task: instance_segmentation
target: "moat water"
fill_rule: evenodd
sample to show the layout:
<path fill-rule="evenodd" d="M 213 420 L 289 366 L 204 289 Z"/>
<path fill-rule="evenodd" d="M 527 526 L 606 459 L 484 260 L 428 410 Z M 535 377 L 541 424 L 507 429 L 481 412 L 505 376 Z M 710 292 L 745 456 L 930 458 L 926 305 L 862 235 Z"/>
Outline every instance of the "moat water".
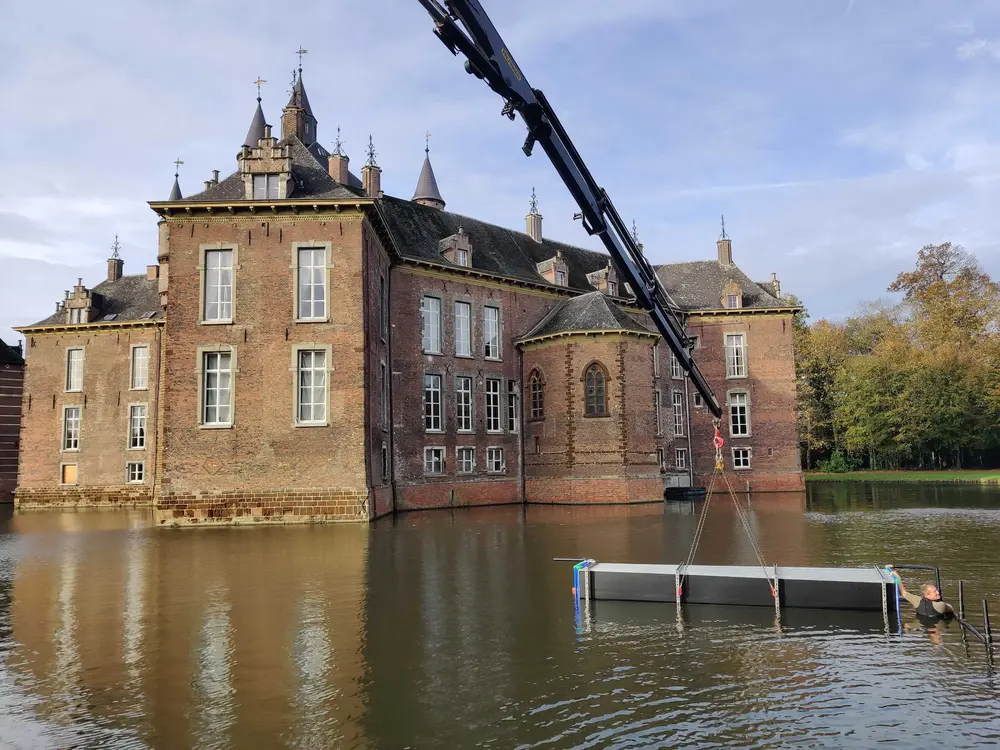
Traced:
<path fill-rule="evenodd" d="M 0 746 L 20 748 L 115 747 L 198 748 L 592 748 L 749 746 L 872 747 L 877 745 L 975 747 L 1000 743 L 1000 678 L 992 670 L 981 645 L 965 642 L 955 623 L 930 631 L 914 622 L 901 634 L 884 632 L 881 615 L 786 611 L 778 628 L 769 609 L 687 607 L 679 629 L 673 605 L 599 603 L 588 628 L 578 631 L 571 594 L 571 567 L 551 558 L 584 556 L 619 562 L 678 562 L 686 556 L 698 506 L 679 504 L 621 508 L 518 507 L 417 513 L 362 526 L 180 530 L 153 529 L 147 512 L 16 512 L 0 505 Z M 1000 490 L 968 485 L 858 485 L 812 485 L 807 495 L 754 497 L 752 519 L 767 557 L 785 565 L 940 564 L 947 597 L 961 575 L 971 601 L 991 596 L 1000 623 Z M 752 564 L 754 557 L 734 515 L 724 502 L 713 502 L 698 562 Z"/>

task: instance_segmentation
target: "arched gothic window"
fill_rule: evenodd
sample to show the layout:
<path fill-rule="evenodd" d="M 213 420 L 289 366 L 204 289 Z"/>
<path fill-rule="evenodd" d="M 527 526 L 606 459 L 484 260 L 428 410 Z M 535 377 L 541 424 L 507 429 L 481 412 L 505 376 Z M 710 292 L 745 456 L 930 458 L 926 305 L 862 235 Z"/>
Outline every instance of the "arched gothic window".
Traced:
<path fill-rule="evenodd" d="M 537 368 L 531 372 L 529 379 L 530 411 L 530 418 L 534 420 L 539 420 L 544 418 L 544 382 Z"/>
<path fill-rule="evenodd" d="M 588 367 L 585 375 L 586 397 L 586 416 L 607 416 L 606 383 L 606 373 L 603 367 L 595 361 Z"/>

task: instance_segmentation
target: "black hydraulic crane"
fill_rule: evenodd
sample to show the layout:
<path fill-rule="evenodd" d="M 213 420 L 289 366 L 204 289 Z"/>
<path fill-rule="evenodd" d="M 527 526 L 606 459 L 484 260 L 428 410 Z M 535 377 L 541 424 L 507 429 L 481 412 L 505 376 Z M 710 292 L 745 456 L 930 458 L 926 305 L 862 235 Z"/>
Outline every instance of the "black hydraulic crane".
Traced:
<path fill-rule="evenodd" d="M 540 144 L 580 207 L 583 226 L 590 234 L 599 236 L 641 305 L 648 311 L 659 331 L 715 417 L 721 417 L 722 410 L 706 380 L 693 360 L 688 339 L 675 307 L 607 194 L 596 182 L 542 92 L 530 86 L 481 4 L 478 0 L 445 0 L 444 5 L 437 0 L 419 0 L 435 22 L 435 33 L 453 54 L 466 56 L 465 70 L 486 82 L 505 101 L 502 114 L 513 120 L 519 113 L 529 130 L 523 149 L 529 157 L 536 143 Z"/>

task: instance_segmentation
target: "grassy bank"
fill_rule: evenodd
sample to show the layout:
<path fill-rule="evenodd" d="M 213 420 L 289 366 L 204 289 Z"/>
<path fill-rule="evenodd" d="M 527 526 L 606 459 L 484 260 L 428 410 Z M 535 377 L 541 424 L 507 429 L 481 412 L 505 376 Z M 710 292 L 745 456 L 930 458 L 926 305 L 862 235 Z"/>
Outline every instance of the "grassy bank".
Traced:
<path fill-rule="evenodd" d="M 837 473 L 805 472 L 806 482 L 837 482 L 858 481 L 881 482 L 916 482 L 943 483 L 962 482 L 988 484 L 1000 484 L 1000 469 L 991 470 L 952 470 L 930 471 L 864 471 Z"/>

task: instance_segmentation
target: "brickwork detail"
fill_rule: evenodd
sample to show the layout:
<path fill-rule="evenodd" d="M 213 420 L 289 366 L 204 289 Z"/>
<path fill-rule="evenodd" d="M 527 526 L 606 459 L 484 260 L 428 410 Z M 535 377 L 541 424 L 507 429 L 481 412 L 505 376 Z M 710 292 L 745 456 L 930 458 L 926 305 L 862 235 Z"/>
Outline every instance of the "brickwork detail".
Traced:
<path fill-rule="evenodd" d="M 87 486 L 31 488 L 19 487 L 14 494 L 15 506 L 21 509 L 37 509 L 55 507 L 152 507 L 152 489 L 147 486 L 126 486 Z"/>
<path fill-rule="evenodd" d="M 349 488 L 308 491 L 289 490 L 206 492 L 178 493 L 157 497 L 154 519 L 156 524 L 162 526 L 189 526 L 238 525 L 268 523 L 322 523 L 336 521 L 366 521 L 369 517 L 367 492 Z"/>

